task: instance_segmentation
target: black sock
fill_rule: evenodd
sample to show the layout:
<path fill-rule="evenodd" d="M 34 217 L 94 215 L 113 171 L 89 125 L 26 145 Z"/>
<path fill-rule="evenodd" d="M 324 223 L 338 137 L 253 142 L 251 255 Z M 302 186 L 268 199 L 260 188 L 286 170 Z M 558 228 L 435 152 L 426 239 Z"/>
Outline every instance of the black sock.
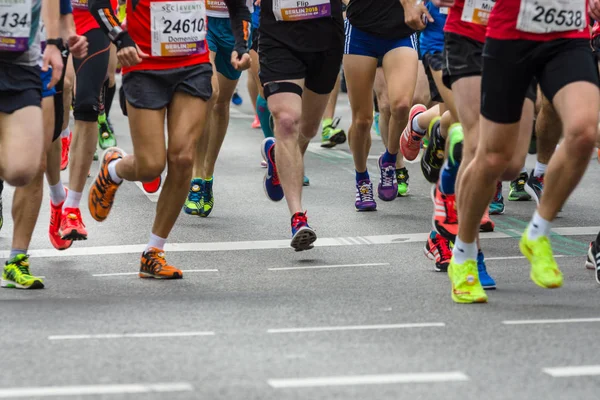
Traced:
<path fill-rule="evenodd" d="M 107 117 L 108 118 L 111 108 L 116 91 L 116 82 L 112 87 L 108 87 L 106 88 L 105 97 L 105 113 Z"/>

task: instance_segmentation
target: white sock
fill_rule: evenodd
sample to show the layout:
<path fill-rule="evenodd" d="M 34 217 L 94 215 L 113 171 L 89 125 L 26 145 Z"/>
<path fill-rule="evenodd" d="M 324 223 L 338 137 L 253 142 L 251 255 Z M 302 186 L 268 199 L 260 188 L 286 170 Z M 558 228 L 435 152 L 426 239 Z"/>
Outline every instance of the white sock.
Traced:
<path fill-rule="evenodd" d="M 412 129 L 418 133 L 422 135 L 424 135 L 426 132 L 427 128 L 421 128 L 418 123 L 418 115 L 414 117 L 412 123 Z"/>
<path fill-rule="evenodd" d="M 527 229 L 528 235 L 528 239 L 532 240 L 536 240 L 538 238 L 542 236 L 549 236 L 551 229 L 551 222 L 544 219 L 539 215 L 538 211 L 536 211 L 533 216 L 529 224 Z"/>
<path fill-rule="evenodd" d="M 63 206 L 63 209 L 70 208 L 79 208 L 80 203 L 82 195 L 82 193 L 80 192 L 76 192 L 72 190 L 69 190 L 65 202 Z"/>
<path fill-rule="evenodd" d="M 121 161 L 121 159 L 117 159 L 112 161 L 108 164 L 108 169 L 109 175 L 111 179 L 114 183 L 119 184 L 123 181 L 123 179 L 119 177 L 116 171 L 116 164 Z"/>
<path fill-rule="evenodd" d="M 70 131 L 69 127 L 68 127 L 64 129 L 61 133 L 60 137 L 63 138 L 67 138 L 69 136 L 70 132 Z"/>
<path fill-rule="evenodd" d="M 468 243 L 463 242 L 457 235 L 453 251 L 454 261 L 459 264 L 462 264 L 469 260 L 476 260 L 477 258 L 478 248 L 476 242 Z"/>
<path fill-rule="evenodd" d="M 541 177 L 545 172 L 547 168 L 547 164 L 543 164 L 537 161 L 536 162 L 536 163 L 534 171 L 534 176 L 537 177 Z"/>
<path fill-rule="evenodd" d="M 63 182 L 59 180 L 59 182 L 55 185 L 49 185 L 50 193 L 50 198 L 53 205 L 58 205 L 65 201 L 66 198 L 65 189 L 62 183 Z"/>
<path fill-rule="evenodd" d="M 524 165 L 520 173 L 528 173 L 528 171 L 526 167 Z"/>
<path fill-rule="evenodd" d="M 155 248 L 161 250 L 163 250 L 167 240 L 166 238 L 162 238 L 152 233 L 150 236 L 150 240 L 145 249 L 144 252 L 146 252 L 151 248 Z"/>

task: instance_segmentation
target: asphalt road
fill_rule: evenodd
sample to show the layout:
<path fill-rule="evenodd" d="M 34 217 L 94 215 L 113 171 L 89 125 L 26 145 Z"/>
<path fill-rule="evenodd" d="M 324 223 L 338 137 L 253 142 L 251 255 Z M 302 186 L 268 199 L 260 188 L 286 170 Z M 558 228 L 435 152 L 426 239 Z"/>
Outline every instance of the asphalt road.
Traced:
<path fill-rule="evenodd" d="M 411 196 L 380 204 L 376 213 L 355 213 L 353 167 L 347 144 L 325 151 L 315 142 L 306 156 L 306 172 L 312 182 L 303 195 L 310 222 L 320 235 L 315 250 L 296 254 L 289 246 L 289 216 L 284 202 L 273 204 L 263 194 L 259 147 L 263 133 L 249 128 L 252 117 L 247 95 L 243 106 L 233 108 L 229 131 L 215 174 L 215 210 L 207 220 L 181 214 L 167 248 L 169 261 L 186 271 L 182 281 L 150 281 L 137 278 L 138 257 L 150 233 L 156 198 L 130 182 L 121 187 L 111 218 L 99 225 L 83 210 L 90 239 L 62 253 L 53 250 L 47 238 L 48 205 L 47 194 L 31 248 L 31 272 L 45 276 L 47 288 L 40 291 L 0 290 L 0 398 L 184 399 L 597 399 L 600 386 L 600 347 L 597 339 L 600 326 L 600 288 L 584 265 L 587 246 L 599 229 L 596 198 L 600 169 L 593 159 L 584 181 L 561 213 L 553 243 L 565 276 L 564 288 L 543 291 L 530 281 L 527 262 L 520 256 L 517 239 L 535 208 L 534 202 L 508 203 L 506 215 L 494 218 L 498 230 L 482 239 L 489 270 L 499 284 L 486 305 L 457 305 L 451 301 L 449 281 L 421 252 L 431 225 L 432 203 L 418 164 L 409 164 Z M 4 193 L 5 225 L 0 234 L 3 258 L 10 247 L 12 188 Z M 122 148 L 132 151 L 127 122 L 115 104 L 112 117 Z M 341 96 L 338 113 L 345 128 L 351 121 L 346 97 Z M 375 136 L 369 167 L 376 174 L 376 158 L 384 147 Z"/>

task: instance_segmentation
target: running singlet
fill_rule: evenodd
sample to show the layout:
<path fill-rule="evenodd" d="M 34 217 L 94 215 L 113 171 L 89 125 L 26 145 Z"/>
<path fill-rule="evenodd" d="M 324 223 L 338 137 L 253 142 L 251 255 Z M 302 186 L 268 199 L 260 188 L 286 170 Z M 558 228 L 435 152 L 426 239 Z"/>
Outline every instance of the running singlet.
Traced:
<path fill-rule="evenodd" d="M 487 34 L 491 38 L 502 40 L 510 40 L 517 39 L 537 41 L 548 41 L 563 38 L 579 38 L 590 39 L 589 24 L 587 13 L 587 0 L 547 0 L 543 2 L 535 0 L 497 0 L 497 3 L 490 17 Z"/>
<path fill-rule="evenodd" d="M 482 43 L 485 42 L 487 22 L 491 11 L 497 0 L 456 0 L 454 6 L 450 8 L 444 31 L 464 36 Z"/>
<path fill-rule="evenodd" d="M 447 7 L 438 8 L 430 2 L 426 2 L 426 6 L 434 21 L 433 23 L 428 23 L 424 30 L 421 33 L 419 41 L 419 48 L 421 55 L 428 54 L 439 53 L 443 52 L 444 46 L 444 28 L 448 12 L 449 11 Z"/>
<path fill-rule="evenodd" d="M 77 35 L 83 35 L 93 29 L 98 29 L 99 25 L 89 11 L 88 6 L 88 0 L 71 0 L 71 4 L 73 9 L 73 16 L 75 24 Z M 118 0 L 111 0 L 111 5 L 114 11 L 116 10 L 118 5 Z"/>
<path fill-rule="evenodd" d="M 399 0 L 350 0 L 347 10 L 347 17 L 353 27 L 375 36 L 388 39 L 398 39 L 410 36 L 414 33 L 414 30 L 406 25 L 405 21 L 404 10 Z"/>
<path fill-rule="evenodd" d="M 301 52 L 315 52 L 328 50 L 335 44 L 343 41 L 344 33 L 341 0 L 306 0 L 302 2 L 302 6 L 298 6 L 299 2 L 295 0 L 261 0 L 260 31 L 261 38 L 267 37 L 272 40 L 282 43 L 291 49 Z"/>
<path fill-rule="evenodd" d="M 211 17 L 220 18 L 229 18 L 229 12 L 224 0 L 206 0 L 206 12 L 207 16 Z M 253 0 L 246 0 L 246 5 L 251 14 L 254 9 Z"/>
<path fill-rule="evenodd" d="M 20 65 L 35 66 L 41 56 L 40 41 L 39 35 L 40 25 L 41 0 L 0 0 L 0 60 Z"/>

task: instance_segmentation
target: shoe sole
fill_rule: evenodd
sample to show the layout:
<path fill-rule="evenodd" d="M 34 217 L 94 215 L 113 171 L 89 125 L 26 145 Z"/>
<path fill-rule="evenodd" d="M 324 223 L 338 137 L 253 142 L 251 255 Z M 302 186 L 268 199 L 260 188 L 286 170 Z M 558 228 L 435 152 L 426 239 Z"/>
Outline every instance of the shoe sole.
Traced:
<path fill-rule="evenodd" d="M 311 229 L 307 228 L 302 228 L 293 236 L 291 243 L 291 247 L 295 249 L 296 252 L 308 250 L 312 249 L 314 247 L 313 243 L 317 240 L 317 236 L 315 232 Z"/>
<path fill-rule="evenodd" d="M 479 231 L 482 232 L 492 232 L 494 231 L 495 225 L 491 222 L 487 222 L 483 224 L 480 224 Z"/>
<path fill-rule="evenodd" d="M 397 197 L 407 197 L 410 191 L 410 187 L 404 194 L 398 193 Z"/>
<path fill-rule="evenodd" d="M 201 215 L 200 214 L 198 211 L 194 211 L 184 208 L 184 213 L 188 215 L 197 216 Z"/>
<path fill-rule="evenodd" d="M 337 144 L 341 144 L 345 143 L 347 139 L 345 131 L 341 131 L 333 135 L 329 140 L 337 145 Z"/>
<path fill-rule="evenodd" d="M 596 270 L 596 267 L 594 262 L 589 260 L 594 260 L 595 257 L 594 256 L 592 252 L 592 248 L 591 247 L 588 249 L 587 258 L 585 264 L 586 269 L 592 270 Z M 600 284 L 600 280 L 598 283 Z"/>
<path fill-rule="evenodd" d="M 540 199 L 538 197 L 534 189 L 527 184 L 525 186 L 525 190 L 536 203 L 537 206 L 539 206 Z"/>
<path fill-rule="evenodd" d="M 505 212 L 505 210 L 501 210 L 503 211 L 489 211 L 489 214 L 492 215 L 503 215 Z"/>
<path fill-rule="evenodd" d="M 139 278 L 148 279 L 172 280 L 178 279 L 182 279 L 182 274 L 180 274 L 176 273 L 170 276 L 164 276 L 151 274 L 143 272 L 138 273 Z"/>
<path fill-rule="evenodd" d="M 321 145 L 322 148 L 332 148 L 338 145 L 330 140 L 329 142 L 322 142 Z"/>
<path fill-rule="evenodd" d="M 358 212 L 370 212 L 377 211 L 377 207 L 376 206 L 372 208 L 357 208 L 355 205 L 355 210 Z"/>
<path fill-rule="evenodd" d="M 59 236 L 60 234 L 62 240 L 67 240 L 78 241 L 87 240 L 87 234 L 85 235 L 81 234 L 81 233 L 74 229 L 70 232 L 66 234 L 60 231 L 59 232 Z"/>
<path fill-rule="evenodd" d="M 44 288 L 44 284 L 39 280 L 35 280 L 30 286 L 24 286 L 12 281 L 2 279 L 1 281 L 0 279 L 0 287 L 5 288 L 10 288 L 28 290 L 42 289 Z"/>

